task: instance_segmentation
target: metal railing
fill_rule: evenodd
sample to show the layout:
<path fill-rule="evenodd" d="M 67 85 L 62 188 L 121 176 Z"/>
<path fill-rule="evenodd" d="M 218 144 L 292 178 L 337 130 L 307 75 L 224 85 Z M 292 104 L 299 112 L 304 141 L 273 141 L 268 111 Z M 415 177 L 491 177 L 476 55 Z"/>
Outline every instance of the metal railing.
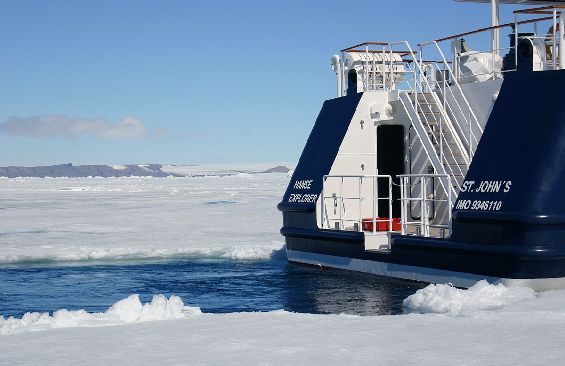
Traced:
<path fill-rule="evenodd" d="M 451 65 L 453 61 L 448 60 L 439 45 L 436 41 L 419 44 L 420 64 L 424 64 L 433 71 L 425 75 L 431 85 L 431 87 L 441 99 L 441 104 L 452 120 L 458 137 L 462 140 L 463 156 L 468 168 L 477 145 L 483 132 L 483 129 L 467 98 L 466 98 L 457 77 L 449 77 L 455 75 Z M 428 54 L 429 46 L 439 58 L 439 61 L 424 63 L 426 62 L 422 60 L 424 53 Z M 438 72 L 442 76 L 439 80 L 437 77 Z"/>
<path fill-rule="evenodd" d="M 446 41 L 462 40 L 470 38 L 480 42 L 478 38 L 491 32 L 493 41 L 490 48 L 485 48 L 480 51 L 475 50 L 464 52 L 454 49 L 451 44 L 444 47 L 449 49 L 453 56 L 450 60 L 453 66 L 453 79 L 458 81 L 470 77 L 461 73 L 462 60 L 473 55 L 490 55 L 490 71 L 481 73 L 472 73 L 476 77 L 485 76 L 491 79 L 500 79 L 504 73 L 516 71 L 518 66 L 518 54 L 517 49 L 520 40 L 525 39 L 543 41 L 547 49 L 552 56 L 539 71 L 546 70 L 556 70 L 565 67 L 565 59 L 560 61 L 559 53 L 565 52 L 565 47 L 558 47 L 563 43 L 564 33 L 563 27 L 557 25 L 563 23 L 565 6 L 559 5 L 551 5 L 542 7 L 530 8 L 514 11 L 514 22 L 507 23 L 494 26 L 481 28 L 467 32 L 437 39 L 431 42 L 444 45 Z M 495 65 L 496 60 L 501 60 L 500 56 L 503 51 L 508 51 L 514 55 L 514 67 L 497 69 Z M 514 42 L 513 46 L 503 47 L 499 44 L 499 34 L 501 30 L 509 30 Z M 548 34 L 540 34 L 539 29 L 545 22 L 549 29 Z M 520 20 L 520 16 L 534 16 L 536 18 Z M 525 31 L 532 31 L 532 35 L 526 35 Z M 525 26 L 531 26 L 530 30 Z"/>
<path fill-rule="evenodd" d="M 439 61 L 423 61 L 421 51 L 418 56 L 406 41 L 388 44 L 390 48 L 400 45 L 408 49 L 413 67 L 413 80 L 409 84 L 414 108 L 419 120 L 432 141 L 434 152 L 439 159 L 441 166 L 434 166 L 437 172 L 450 174 L 455 177 L 465 177 L 471 159 L 466 152 L 463 144 L 459 136 L 461 132 L 460 128 L 456 129 L 453 123 L 454 114 L 449 115 L 448 110 L 454 108 L 446 97 L 447 85 L 444 79 L 444 88 L 442 93 L 441 85 L 433 82 L 436 78 L 429 78 L 426 72 L 430 65 L 435 72 L 433 65 Z M 461 189 L 462 179 L 453 179 L 453 193 L 456 194 Z M 444 70 L 451 71 L 446 60 L 443 57 L 441 62 L 444 66 Z M 461 90 L 461 97 L 466 105 L 470 104 Z M 438 93 L 443 94 L 443 101 L 439 98 Z"/>
<path fill-rule="evenodd" d="M 329 229 L 370 232 L 375 233 L 380 230 L 380 223 L 385 223 L 386 231 L 393 231 L 392 204 L 392 179 L 390 175 L 369 175 L 365 176 L 347 175 L 324 175 L 323 180 L 323 188 L 321 196 L 320 228 Z M 381 205 L 385 205 L 388 217 L 379 217 Z M 379 186 L 381 182 L 385 183 L 387 196 L 382 196 L 382 188 L 379 193 Z M 371 230 L 363 230 L 368 226 Z M 328 211 L 328 200 L 330 209 Z"/>
<path fill-rule="evenodd" d="M 402 235 L 410 234 L 427 237 L 448 237 L 451 233 L 452 194 L 450 189 L 445 190 L 441 187 L 451 187 L 451 176 L 444 174 L 407 174 L 403 175 L 399 175 L 401 190 L 401 231 Z M 419 208 L 420 216 L 418 220 L 413 219 L 411 213 L 413 207 Z M 433 184 L 435 180 L 444 181 L 443 184 Z"/>
<path fill-rule="evenodd" d="M 341 59 L 343 63 L 341 67 L 341 79 L 346 81 L 346 74 L 351 70 L 357 70 L 359 77 L 356 83 L 361 83 L 363 92 L 379 90 L 394 90 L 398 84 L 405 82 L 405 75 L 414 73 L 405 69 L 405 61 L 402 59 L 411 51 L 401 50 L 386 51 L 386 47 L 390 44 L 383 42 L 366 42 L 341 50 Z M 348 92 L 345 83 L 341 85 L 341 95 L 345 95 Z"/>

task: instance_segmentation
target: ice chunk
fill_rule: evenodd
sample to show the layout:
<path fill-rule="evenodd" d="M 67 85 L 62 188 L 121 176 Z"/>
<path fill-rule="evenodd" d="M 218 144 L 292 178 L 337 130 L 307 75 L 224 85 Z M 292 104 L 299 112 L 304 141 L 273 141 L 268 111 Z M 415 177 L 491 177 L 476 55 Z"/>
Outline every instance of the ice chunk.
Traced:
<path fill-rule="evenodd" d="M 422 313 L 443 313 L 458 314 L 482 310 L 491 310 L 500 308 L 527 299 L 531 299 L 535 297 L 535 293 L 532 289 L 525 287 L 507 287 L 502 284 L 493 285 L 488 283 L 485 279 L 478 282 L 473 286 L 468 289 L 458 289 L 449 284 L 432 284 L 418 291 L 404 300 L 403 304 L 406 309 Z"/>
<path fill-rule="evenodd" d="M 246 245 L 236 246 L 226 249 L 222 257 L 234 260 L 256 260 L 269 258 L 274 259 L 286 259 L 286 248 L 284 243 L 274 242 L 269 245 Z"/>
<path fill-rule="evenodd" d="M 185 306 L 181 298 L 172 294 L 168 299 L 163 295 L 155 295 L 150 303 L 142 304 L 138 295 L 134 294 L 113 304 L 108 310 L 102 313 L 89 313 L 84 310 L 71 311 L 64 309 L 56 311 L 52 314 L 33 312 L 24 314 L 21 319 L 12 317 L 6 319 L 0 316 L 0 336 L 29 331 L 37 331 L 58 328 L 104 326 L 141 322 L 184 318 L 201 313 L 200 308 Z"/>

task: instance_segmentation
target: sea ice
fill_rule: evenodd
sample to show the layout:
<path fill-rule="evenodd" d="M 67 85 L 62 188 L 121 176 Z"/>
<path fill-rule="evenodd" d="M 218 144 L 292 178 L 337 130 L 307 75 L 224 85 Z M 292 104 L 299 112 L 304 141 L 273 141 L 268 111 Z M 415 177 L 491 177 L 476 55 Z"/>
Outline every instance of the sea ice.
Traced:
<path fill-rule="evenodd" d="M 455 317 L 438 314 L 413 314 L 386 316 L 318 315 L 276 311 L 264 313 L 248 313 L 179 315 L 179 305 L 172 305 L 172 320 L 148 322 L 142 322 L 143 306 L 128 299 L 116 311 L 120 314 L 132 314 L 130 323 L 108 312 L 98 314 L 103 320 L 94 319 L 84 320 L 96 316 L 83 311 L 71 312 L 54 321 L 55 316 L 43 315 L 43 322 L 65 324 L 66 328 L 39 332 L 29 331 L 41 329 L 35 315 L 26 320 L 30 325 L 23 326 L 9 335 L 0 336 L 0 365 L 27 364 L 57 365 L 62 363 L 89 365 L 129 363 L 139 365 L 172 364 L 240 365 L 247 364 L 284 365 L 486 365 L 560 365 L 565 355 L 563 345 L 565 341 L 565 290 L 546 292 L 486 311 L 481 309 Z M 502 286 L 489 287 L 482 284 L 464 296 L 483 298 L 485 292 L 504 292 Z M 160 319 L 167 318 L 162 302 L 151 318 Z"/>
<path fill-rule="evenodd" d="M 281 253 L 283 240 L 279 233 L 281 218 L 276 208 L 290 179 L 285 173 L 247 176 L 228 176 L 173 178 L 169 179 L 144 177 L 118 178 L 21 178 L 0 180 L 0 265 L 45 262 L 69 262 L 108 261 L 130 259 L 185 257 L 208 257 L 244 260 L 266 259 Z M 230 202 L 230 204 L 208 204 L 211 202 Z"/>
<path fill-rule="evenodd" d="M 459 289 L 447 284 L 431 284 L 405 299 L 403 304 L 406 309 L 423 313 L 443 313 L 458 314 L 482 310 L 488 310 L 497 309 L 527 299 L 534 299 L 535 293 L 532 289 L 525 287 L 507 287 L 502 284 L 493 285 L 488 283 L 485 279 L 478 282 L 473 286 L 468 289 Z"/>

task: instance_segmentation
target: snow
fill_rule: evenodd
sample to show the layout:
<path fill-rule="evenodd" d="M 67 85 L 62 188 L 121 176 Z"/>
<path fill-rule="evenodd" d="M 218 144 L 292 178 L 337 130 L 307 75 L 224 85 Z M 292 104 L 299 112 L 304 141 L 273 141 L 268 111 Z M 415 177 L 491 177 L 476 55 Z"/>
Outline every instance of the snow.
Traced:
<path fill-rule="evenodd" d="M 200 314 L 200 309 L 195 307 L 186 307 L 180 297 L 172 295 L 169 299 L 162 295 L 155 295 L 150 303 L 142 304 L 138 295 L 134 294 L 115 303 L 105 313 L 89 313 L 84 310 L 71 311 L 64 309 L 58 310 L 51 315 L 47 313 L 27 312 L 21 319 L 10 317 L 6 319 L 0 316 L 0 335 L 8 335 L 32 331 L 42 331 L 56 328 L 79 327 L 107 326 L 159 320 L 177 319 Z"/>
<path fill-rule="evenodd" d="M 118 170 L 124 170 L 128 168 L 124 165 L 111 165 L 109 166 L 113 168 L 111 169 Z"/>
<path fill-rule="evenodd" d="M 473 286 L 466 290 L 456 288 L 448 284 L 432 284 L 418 291 L 404 300 L 403 304 L 405 308 L 422 313 L 444 313 L 457 314 L 468 313 L 483 310 L 488 310 L 497 309 L 527 299 L 531 299 L 535 297 L 535 293 L 532 289 L 525 287 L 507 287 L 502 284 L 492 285 L 485 280 L 478 282 Z"/>
<path fill-rule="evenodd" d="M 149 165 L 143 164 L 138 165 L 136 166 L 140 168 L 143 170 L 150 172 L 151 170 L 149 169 Z"/>
<path fill-rule="evenodd" d="M 94 261 L 153 259 L 177 257 L 206 257 L 245 260 L 264 259 L 281 253 L 283 239 L 279 233 L 281 217 L 276 208 L 289 181 L 287 174 L 268 174 L 170 178 L 134 177 L 112 178 L 28 178 L 0 179 L 0 265 L 46 262 L 79 264 Z"/>
<path fill-rule="evenodd" d="M 0 336 L 0 364 L 34 364 L 53 365 L 62 363 L 90 365 L 123 363 L 144 365 L 161 364 L 203 364 L 226 365 L 257 364 L 284 365 L 326 365 L 330 364 L 373 365 L 560 365 L 565 354 L 563 347 L 565 340 L 565 290 L 545 292 L 489 310 L 476 309 L 474 313 L 444 314 L 412 314 L 389 316 L 315 315 L 279 311 L 264 313 L 198 314 L 197 309 L 179 314 L 180 303 L 173 307 L 173 320 L 140 322 L 139 304 L 117 311 L 121 314 L 135 314 L 130 323 L 116 317 L 110 319 L 109 311 L 96 316 L 107 317 L 100 322 L 77 320 L 77 326 L 38 332 L 28 327 L 10 335 Z M 151 319 L 165 318 L 162 305 L 158 305 L 158 315 Z M 467 297 L 484 296 L 476 290 L 468 291 Z M 502 291 L 499 286 L 493 286 L 492 292 Z"/>

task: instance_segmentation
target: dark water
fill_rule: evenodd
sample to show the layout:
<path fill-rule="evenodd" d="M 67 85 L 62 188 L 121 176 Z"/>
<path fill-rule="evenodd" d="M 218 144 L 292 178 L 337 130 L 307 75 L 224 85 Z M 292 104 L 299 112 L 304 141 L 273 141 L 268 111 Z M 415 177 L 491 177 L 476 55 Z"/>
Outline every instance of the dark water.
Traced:
<path fill-rule="evenodd" d="M 121 263 L 75 266 L 44 266 L 0 268 L 0 315 L 21 317 L 27 311 L 51 312 L 63 308 L 71 310 L 84 309 L 90 312 L 104 311 L 113 303 L 135 293 L 139 293 L 143 302 L 149 301 L 154 294 L 179 295 L 187 305 L 201 307 L 202 311 L 216 313 L 263 311 L 282 309 L 295 312 L 316 313 L 342 313 L 366 315 L 402 314 L 402 300 L 426 284 L 369 275 L 333 270 L 323 270 L 289 264 L 284 260 L 242 261 L 200 259 L 146 263 Z"/>

